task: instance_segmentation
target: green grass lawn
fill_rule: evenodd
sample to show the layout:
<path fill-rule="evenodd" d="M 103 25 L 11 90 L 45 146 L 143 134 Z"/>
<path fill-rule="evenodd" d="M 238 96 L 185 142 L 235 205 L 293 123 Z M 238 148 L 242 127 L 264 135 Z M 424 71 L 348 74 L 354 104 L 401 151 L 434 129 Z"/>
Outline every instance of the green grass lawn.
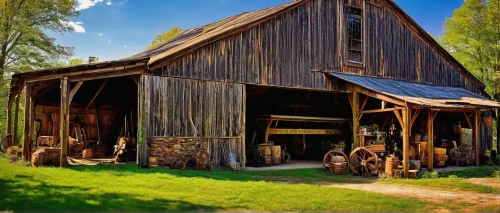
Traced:
<path fill-rule="evenodd" d="M 0 210 L 67 211 L 130 211 L 203 210 L 207 211 L 224 210 L 248 210 L 331 211 L 423 211 L 440 207 L 434 204 L 413 199 L 400 198 L 353 190 L 324 187 L 313 184 L 317 182 L 331 181 L 338 182 L 345 181 L 350 176 L 326 176 L 322 169 L 302 169 L 283 171 L 246 171 L 242 172 L 222 171 L 205 172 L 189 170 L 180 171 L 165 169 L 139 169 L 134 165 L 102 165 L 91 167 L 80 166 L 69 168 L 34 168 L 10 164 L 6 158 L 0 158 Z"/>
<path fill-rule="evenodd" d="M 452 171 L 440 173 L 438 173 L 440 178 L 430 179 L 423 178 L 419 179 L 386 179 L 382 180 L 383 182 L 397 184 L 402 184 L 422 186 L 428 188 L 448 190 L 461 190 L 477 192 L 482 193 L 487 193 L 500 194 L 500 188 L 497 188 L 483 185 L 475 184 L 463 181 L 467 178 L 489 178 L 500 182 L 500 177 L 498 177 L 500 171 L 500 167 L 496 166 L 485 166 L 481 167 L 468 168 L 458 171 Z"/>

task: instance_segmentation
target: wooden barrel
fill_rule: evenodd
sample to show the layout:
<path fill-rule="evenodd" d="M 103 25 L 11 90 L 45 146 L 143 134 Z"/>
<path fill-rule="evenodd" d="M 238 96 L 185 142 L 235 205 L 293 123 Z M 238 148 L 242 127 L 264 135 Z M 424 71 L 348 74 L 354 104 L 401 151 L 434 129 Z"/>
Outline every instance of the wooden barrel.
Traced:
<path fill-rule="evenodd" d="M 260 152 L 264 157 L 265 161 L 265 164 L 270 164 L 272 163 L 271 150 L 270 145 L 264 144 L 257 145 Z"/>
<path fill-rule="evenodd" d="M 333 168 L 331 172 L 334 174 L 345 174 L 346 172 L 347 166 L 347 162 L 344 162 L 340 163 L 333 163 L 332 169 Z"/>
<path fill-rule="evenodd" d="M 157 167 L 158 165 L 158 158 L 155 156 L 149 156 L 148 159 L 148 163 L 150 167 Z"/>
<path fill-rule="evenodd" d="M 394 158 L 390 157 L 386 157 L 385 173 L 391 176 L 394 176 L 393 170 L 394 168 L 394 160 L 397 160 Z"/>
<path fill-rule="evenodd" d="M 408 174 L 410 179 L 413 179 L 417 177 L 417 174 L 418 170 L 409 170 Z"/>
<path fill-rule="evenodd" d="M 281 162 L 281 146 L 271 146 L 272 163 L 275 164 L 280 164 Z"/>

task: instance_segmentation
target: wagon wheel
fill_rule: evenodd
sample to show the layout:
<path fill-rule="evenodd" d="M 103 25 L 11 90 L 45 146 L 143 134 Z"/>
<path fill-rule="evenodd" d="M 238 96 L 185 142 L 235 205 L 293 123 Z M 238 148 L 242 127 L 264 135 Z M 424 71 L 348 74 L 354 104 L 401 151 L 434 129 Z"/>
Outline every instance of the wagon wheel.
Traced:
<path fill-rule="evenodd" d="M 353 174 L 357 175 L 368 176 L 373 175 L 377 173 L 377 167 L 378 159 L 376 154 L 372 151 L 364 147 L 359 147 L 355 149 L 350 153 L 349 162 L 349 164 L 353 173 Z"/>
<path fill-rule="evenodd" d="M 325 154 L 323 161 L 323 165 L 327 171 L 331 171 L 330 167 L 334 164 L 333 163 L 347 162 L 349 165 L 348 161 L 348 157 L 342 152 L 331 150 Z M 347 170 L 346 171 L 347 173 Z"/>
<path fill-rule="evenodd" d="M 468 144 L 461 144 L 458 148 L 459 152 L 463 155 L 459 156 L 463 166 L 463 162 L 464 162 L 468 165 L 473 162 L 474 162 L 475 158 L 475 151 L 473 146 Z"/>

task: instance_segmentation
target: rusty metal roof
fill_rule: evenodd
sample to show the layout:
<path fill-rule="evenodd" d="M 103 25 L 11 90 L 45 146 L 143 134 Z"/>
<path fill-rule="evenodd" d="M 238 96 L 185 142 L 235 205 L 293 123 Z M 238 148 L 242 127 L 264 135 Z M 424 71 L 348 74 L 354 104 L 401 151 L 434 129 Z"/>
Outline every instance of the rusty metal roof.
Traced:
<path fill-rule="evenodd" d="M 459 87 L 454 87 L 435 85 L 420 83 L 401 81 L 391 79 L 363 76 L 340 73 L 327 73 L 329 75 L 373 91 L 413 104 L 430 107 L 459 108 L 482 107 L 489 107 L 500 108 L 500 103 L 488 99 L 482 96 Z"/>
<path fill-rule="evenodd" d="M 154 66 L 161 60 L 176 56 L 183 53 L 183 51 L 196 49 L 202 46 L 213 42 L 221 38 L 249 28 L 256 25 L 256 24 L 277 16 L 282 12 L 292 9 L 309 0 L 296 0 L 287 3 L 259 10 L 243 13 L 223 19 L 223 20 L 216 22 L 191 30 L 185 30 L 175 37 L 168 41 L 160 44 L 152 48 L 130 57 L 130 58 L 143 57 L 151 57 L 147 65 Z"/>

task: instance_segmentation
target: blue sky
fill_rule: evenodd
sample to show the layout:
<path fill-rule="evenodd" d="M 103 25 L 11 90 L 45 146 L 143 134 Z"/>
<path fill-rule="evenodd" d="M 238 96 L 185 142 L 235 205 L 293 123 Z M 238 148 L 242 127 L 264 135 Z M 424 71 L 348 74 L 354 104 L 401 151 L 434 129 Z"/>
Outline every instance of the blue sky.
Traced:
<path fill-rule="evenodd" d="M 75 32 L 63 34 L 52 34 L 58 44 L 75 47 L 75 57 L 84 58 L 95 55 L 101 61 L 119 59 L 133 55 L 142 51 L 149 45 L 156 35 L 175 26 L 185 29 L 195 28 L 240 13 L 259 9 L 281 4 L 291 0 L 77 0 L 75 7 L 80 10 L 80 16 L 71 19 L 69 24 L 75 27 Z M 435 35 L 442 35 L 442 25 L 447 17 L 451 17 L 454 10 L 462 5 L 463 0 L 394 0 L 401 7 L 427 31 Z"/>

